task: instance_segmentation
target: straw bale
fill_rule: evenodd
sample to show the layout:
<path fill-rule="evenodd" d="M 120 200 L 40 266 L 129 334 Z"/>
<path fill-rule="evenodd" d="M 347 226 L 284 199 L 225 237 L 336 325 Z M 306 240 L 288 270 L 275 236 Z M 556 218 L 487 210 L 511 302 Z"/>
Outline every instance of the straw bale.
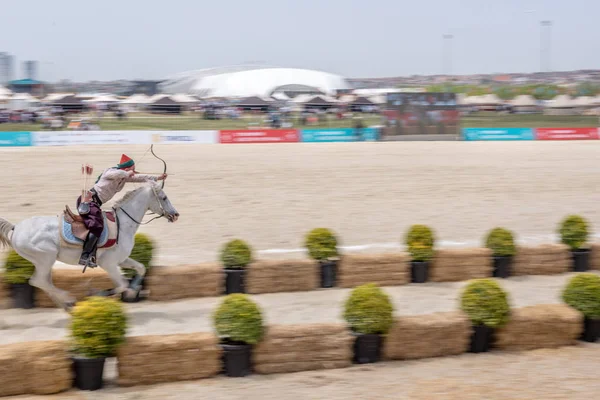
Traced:
<path fill-rule="evenodd" d="M 469 346 L 472 327 L 468 318 L 463 312 L 442 312 L 425 315 L 397 317 L 391 330 L 384 340 L 382 355 L 384 359 L 390 360 L 399 359 L 412 359 L 454 355 L 466 352 Z"/>
<path fill-rule="evenodd" d="M 590 246 L 591 253 L 590 254 L 590 269 L 596 270 L 600 270 L 600 244 L 596 243 L 595 243 Z"/>
<path fill-rule="evenodd" d="M 10 289 L 7 284 L 3 281 L 3 277 L 1 273 L 0 275 L 0 309 L 7 309 L 11 307 L 10 290 Z"/>
<path fill-rule="evenodd" d="M 253 354 L 254 369 L 259 373 L 293 372 L 314 369 L 337 368 L 348 366 L 352 363 L 353 349 L 352 351 L 353 338 L 350 332 L 344 324 L 302 324 L 304 325 L 268 326 L 264 339 L 254 347 Z"/>
<path fill-rule="evenodd" d="M 436 250 L 429 269 L 429 280 L 433 282 L 446 282 L 463 281 L 471 279 L 489 277 L 493 275 L 493 267 L 492 250 L 485 248 L 469 248 L 465 249 L 442 249 Z"/>
<path fill-rule="evenodd" d="M 70 293 L 78 301 L 85 299 L 92 292 L 114 288 L 115 286 L 107 273 L 100 268 L 96 268 L 92 269 L 88 268 L 85 273 L 78 269 L 54 269 L 52 278 L 55 286 Z M 57 306 L 43 290 L 35 288 L 35 306 L 41 308 L 56 308 Z"/>
<path fill-rule="evenodd" d="M 583 317 L 579 312 L 564 304 L 542 304 L 514 309 L 512 310 L 510 320 L 507 324 L 496 331 L 496 338 L 495 347 L 504 350 L 526 350 L 542 348 L 552 348 L 576 344 L 583 329 Z"/>
<path fill-rule="evenodd" d="M 338 280 L 339 280 L 338 286 L 343 287 L 355 287 L 363 284 L 372 282 L 382 286 L 393 286 L 406 284 L 410 282 L 410 256 L 406 253 L 402 252 L 400 253 L 368 254 L 344 255 L 339 262 Z"/>
<path fill-rule="evenodd" d="M 560 274 L 572 270 L 572 260 L 571 255 L 567 246 L 563 244 L 543 244 L 535 246 L 517 246 L 517 253 L 513 259 L 512 270 L 511 274 L 515 276 L 524 275 L 547 275 Z"/>
<path fill-rule="evenodd" d="M 209 297 L 218 296 L 222 294 L 225 278 L 222 266 L 217 263 L 206 263 L 194 265 L 185 265 L 170 267 L 153 267 L 149 275 L 145 280 L 145 285 L 149 292 L 149 299 L 155 301 L 163 301 L 187 298 Z"/>
<path fill-rule="evenodd" d="M 318 263 L 312 260 L 304 259 L 287 259 L 285 260 L 259 260 L 250 264 L 246 269 L 245 282 L 247 292 L 252 294 L 303 291 L 308 291 L 316 289 L 319 285 L 319 276 Z"/>
<path fill-rule="evenodd" d="M 72 385 L 71 361 L 67 349 L 67 344 L 63 341 L 43 341 L 22 343 L 0 346 L 0 396 L 27 394 L 53 394 L 68 390 Z"/>
<path fill-rule="evenodd" d="M 189 334 L 156 335 L 133 337 L 127 337 L 126 343 L 119 348 L 118 355 L 119 386 L 129 386 L 205 378 L 217 375 L 221 370 L 221 348 L 218 344 L 218 339 L 215 335 L 208 333 L 195 333 Z"/>

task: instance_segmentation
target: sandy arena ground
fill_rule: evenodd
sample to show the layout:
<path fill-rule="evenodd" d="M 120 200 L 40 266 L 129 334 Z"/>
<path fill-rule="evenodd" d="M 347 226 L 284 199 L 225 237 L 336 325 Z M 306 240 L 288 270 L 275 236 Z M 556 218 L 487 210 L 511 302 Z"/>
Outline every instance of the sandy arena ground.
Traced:
<path fill-rule="evenodd" d="M 169 177 L 165 189 L 182 216 L 175 225 L 160 219 L 140 228 L 158 241 L 156 264 L 190 263 L 215 260 L 222 244 L 233 237 L 245 238 L 257 251 L 259 257 L 300 257 L 304 233 L 315 227 L 324 226 L 336 231 L 347 251 L 382 251 L 386 248 L 398 248 L 408 225 L 425 222 L 433 227 L 442 246 L 478 246 L 489 229 L 500 224 L 514 230 L 521 242 L 547 242 L 552 240 L 558 223 L 565 214 L 576 212 L 588 218 L 594 228 L 600 224 L 600 191 L 600 142 L 590 141 L 553 142 L 400 142 L 321 144 L 226 145 L 164 145 L 155 147 L 155 152 L 168 162 Z M 116 163 L 123 152 L 136 159 L 138 171 L 162 173 L 163 165 L 148 152 L 148 146 L 112 146 L 11 148 L 0 148 L 0 165 L 4 174 L 0 182 L 0 216 L 14 223 L 33 215 L 57 215 L 67 203 L 74 205 L 81 187 L 80 165 L 84 162 L 93 163 L 97 172 Z"/>

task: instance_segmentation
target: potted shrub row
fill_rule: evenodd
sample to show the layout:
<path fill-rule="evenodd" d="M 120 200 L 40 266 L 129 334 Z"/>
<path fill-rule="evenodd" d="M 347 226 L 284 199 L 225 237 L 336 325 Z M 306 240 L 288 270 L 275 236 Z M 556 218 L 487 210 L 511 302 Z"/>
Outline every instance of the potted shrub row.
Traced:
<path fill-rule="evenodd" d="M 586 272 L 589 268 L 589 258 L 590 250 L 587 244 L 587 242 L 589 235 L 588 223 L 584 218 L 578 215 L 569 215 L 561 221 L 558 231 L 562 243 L 568 246 L 572 254 L 573 266 L 573 270 L 577 272 Z"/>
<path fill-rule="evenodd" d="M 338 241 L 336 237 L 332 231 L 326 228 L 315 228 L 306 235 L 304 244 L 310 257 L 319 263 L 320 271 L 320 288 L 331 288 L 336 286 L 337 280 L 337 273 L 339 260 Z"/>
<path fill-rule="evenodd" d="M 30 309 L 35 307 L 35 288 L 29 284 L 29 280 L 35 271 L 35 266 L 30 262 L 11 249 L 7 256 L 4 265 L 3 281 L 9 286 L 12 303 L 14 308 Z"/>
<path fill-rule="evenodd" d="M 430 262 L 434 254 L 434 250 L 435 238 L 432 229 L 425 225 L 415 224 L 410 227 L 405 236 L 405 244 L 407 245 L 411 260 L 411 282 L 416 283 L 422 283 L 428 280 Z"/>
<path fill-rule="evenodd" d="M 123 304 L 119 300 L 107 297 L 93 296 L 77 303 L 72 312 L 72 318 L 70 326 L 71 334 L 70 340 L 74 377 L 73 386 L 83 390 L 97 390 L 103 387 L 103 375 L 106 357 L 115 357 L 119 346 L 124 342 L 128 320 L 123 308 Z"/>
<path fill-rule="evenodd" d="M 222 354 L 223 372 L 229 377 L 242 377 L 252 373 L 252 354 L 253 346 L 260 342 L 264 335 L 263 315 L 256 303 L 247 295 L 242 293 L 234 293 L 226 296 L 213 314 L 213 321 L 216 332 L 219 337 Z"/>
<path fill-rule="evenodd" d="M 506 278 L 510 276 L 511 272 L 512 260 L 516 253 L 516 247 L 513 234 L 509 229 L 498 227 L 491 230 L 488 234 L 485 241 L 485 247 L 486 247 L 492 250 L 493 263 L 493 277 Z"/>
<path fill-rule="evenodd" d="M 252 251 L 251 247 L 244 241 L 240 239 L 233 239 L 225 244 L 221 249 L 220 260 L 224 268 L 225 276 L 225 283 L 224 294 L 245 293 L 245 269 L 253 260 Z"/>
<path fill-rule="evenodd" d="M 593 273 L 580 273 L 571 278 L 563 290 L 562 295 L 562 300 L 567 304 L 582 313 L 584 317 L 583 324 L 583 330 L 580 339 L 589 342 L 596 342 L 600 336 L 600 276 Z"/>
<path fill-rule="evenodd" d="M 490 278 L 473 279 L 468 283 L 461 294 L 460 303 L 460 309 L 469 317 L 472 324 L 473 330 L 470 342 L 470 347 L 469 351 L 474 353 L 487 352 L 493 344 L 495 330 L 507 323 L 510 317 L 510 308 L 506 292 L 500 286 L 496 281 Z"/>
<path fill-rule="evenodd" d="M 389 296 L 379 287 L 373 283 L 367 283 L 353 289 L 350 295 L 345 302 L 343 316 L 355 338 L 353 348 L 354 355 L 353 362 L 361 364 L 368 363 L 373 363 L 379 361 L 381 357 L 381 349 L 383 345 L 384 338 L 392 327 L 393 323 L 393 313 L 394 309 Z"/>

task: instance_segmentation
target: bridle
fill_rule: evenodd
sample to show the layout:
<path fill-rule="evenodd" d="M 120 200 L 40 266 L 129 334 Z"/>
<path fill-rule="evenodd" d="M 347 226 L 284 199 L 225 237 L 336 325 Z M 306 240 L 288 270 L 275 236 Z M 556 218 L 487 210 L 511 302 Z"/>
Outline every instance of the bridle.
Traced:
<path fill-rule="evenodd" d="M 163 217 L 165 217 L 166 213 L 166 212 L 162 204 L 162 202 L 159 198 L 155 188 L 152 185 L 152 190 L 155 197 L 159 204 L 162 213 L 156 217 L 153 218 L 145 223 L 139 222 L 130 215 L 125 210 L 122 206 L 118 208 L 126 214 L 131 220 L 139 225 L 145 225 L 151 222 L 156 219 Z M 113 207 L 113 209 L 115 212 L 118 210 Z M 164 187 L 164 182 L 163 185 Z"/>

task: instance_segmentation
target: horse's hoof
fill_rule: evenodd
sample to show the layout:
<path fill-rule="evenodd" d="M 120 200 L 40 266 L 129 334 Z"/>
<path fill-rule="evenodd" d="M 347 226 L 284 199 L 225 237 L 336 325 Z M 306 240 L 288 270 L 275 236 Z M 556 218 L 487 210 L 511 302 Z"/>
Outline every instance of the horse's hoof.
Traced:
<path fill-rule="evenodd" d="M 71 313 L 76 304 L 77 303 L 73 301 L 69 301 L 64 304 L 64 308 L 66 312 Z"/>

